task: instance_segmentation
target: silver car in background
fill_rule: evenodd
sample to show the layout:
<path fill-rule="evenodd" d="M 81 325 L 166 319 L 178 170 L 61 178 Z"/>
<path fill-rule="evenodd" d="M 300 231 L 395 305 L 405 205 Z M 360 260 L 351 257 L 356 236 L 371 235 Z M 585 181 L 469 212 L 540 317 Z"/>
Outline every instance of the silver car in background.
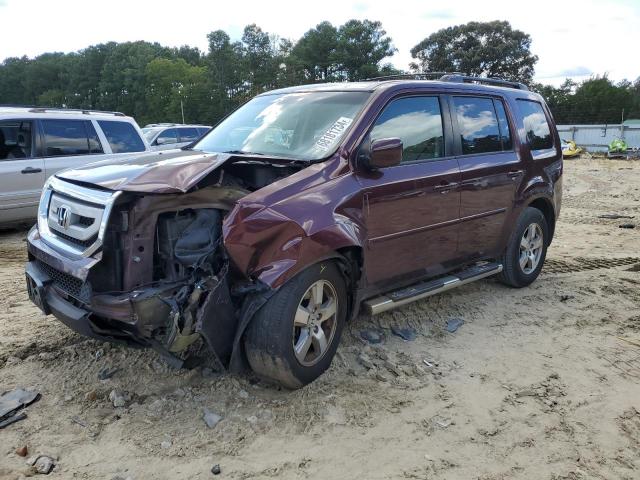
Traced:
<path fill-rule="evenodd" d="M 200 125 L 192 125 L 168 123 L 148 124 L 142 130 L 147 141 L 153 150 L 164 150 L 181 148 L 200 138 L 210 130 L 212 126 Z"/>
<path fill-rule="evenodd" d="M 104 160 L 114 160 L 131 153 L 150 151 L 149 146 L 135 120 L 119 112 L 23 107 L 0 107 L 0 227 L 30 222 L 36 218 L 40 195 L 46 180 L 58 171 Z"/>

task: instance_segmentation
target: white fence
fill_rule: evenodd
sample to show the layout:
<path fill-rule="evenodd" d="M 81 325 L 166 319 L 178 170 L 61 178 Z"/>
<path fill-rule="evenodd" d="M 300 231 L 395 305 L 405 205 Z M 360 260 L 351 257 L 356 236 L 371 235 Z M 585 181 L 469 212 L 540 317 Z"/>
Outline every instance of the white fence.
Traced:
<path fill-rule="evenodd" d="M 598 152 L 607 151 L 609 143 L 616 138 L 624 139 L 629 148 L 640 148 L 640 125 L 602 124 L 604 125 L 558 125 L 557 128 L 561 139 L 575 141 L 577 145 L 591 152 Z"/>

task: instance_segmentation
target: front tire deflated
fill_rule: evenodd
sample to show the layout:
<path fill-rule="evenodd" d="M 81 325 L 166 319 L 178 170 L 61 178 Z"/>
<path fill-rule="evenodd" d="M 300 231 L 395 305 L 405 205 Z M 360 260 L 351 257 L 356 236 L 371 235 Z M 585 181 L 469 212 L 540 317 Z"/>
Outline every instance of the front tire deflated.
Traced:
<path fill-rule="evenodd" d="M 327 261 L 310 266 L 283 285 L 256 314 L 248 328 L 244 338 L 244 343 L 248 361 L 254 372 L 265 379 L 292 389 L 299 388 L 315 380 L 329 367 L 337 349 L 347 315 L 347 298 L 345 281 L 334 261 Z"/>

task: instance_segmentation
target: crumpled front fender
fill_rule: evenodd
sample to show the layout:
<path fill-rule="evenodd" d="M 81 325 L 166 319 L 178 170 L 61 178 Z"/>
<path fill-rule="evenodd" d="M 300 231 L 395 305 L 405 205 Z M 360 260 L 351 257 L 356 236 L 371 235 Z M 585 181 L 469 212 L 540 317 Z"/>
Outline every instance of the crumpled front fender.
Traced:
<path fill-rule="evenodd" d="M 334 213 L 332 223 L 319 228 L 310 221 L 302 225 L 271 208 L 262 207 L 258 205 L 238 205 L 230 214 L 223 227 L 225 248 L 236 267 L 248 277 L 263 283 L 274 289 L 279 287 L 301 270 L 314 263 L 334 255 L 338 249 L 355 246 L 360 248 L 363 243 L 362 227 L 347 217 Z"/>

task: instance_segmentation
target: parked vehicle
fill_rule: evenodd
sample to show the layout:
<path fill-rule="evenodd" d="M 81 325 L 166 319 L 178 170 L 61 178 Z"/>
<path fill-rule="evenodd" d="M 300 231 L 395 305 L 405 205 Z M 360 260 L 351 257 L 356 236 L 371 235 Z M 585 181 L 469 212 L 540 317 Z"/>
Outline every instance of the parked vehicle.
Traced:
<path fill-rule="evenodd" d="M 234 112 L 190 149 L 151 156 L 133 155 L 115 164 L 81 168 L 56 175 L 46 184 L 40 204 L 38 224 L 28 235 L 27 292 L 35 304 L 83 335 L 155 349 L 178 366 L 193 350 L 234 371 L 249 367 L 262 377 L 294 389 L 315 380 L 331 363 L 346 321 L 354 317 L 362 306 L 372 315 L 491 275 L 513 287 L 525 287 L 538 277 L 554 232 L 561 201 L 562 156 L 560 139 L 544 99 L 517 83 L 448 74 L 438 81 L 395 79 L 286 88 L 259 95 Z"/>
<path fill-rule="evenodd" d="M 203 125 L 191 125 L 167 123 L 151 124 L 145 126 L 142 130 L 148 142 L 153 150 L 163 150 L 181 148 L 188 145 L 201 137 L 209 131 L 212 127 Z"/>
<path fill-rule="evenodd" d="M 4 226 L 35 220 L 40 196 L 46 179 L 60 170 L 78 167 L 102 160 L 114 160 L 123 156 L 149 150 L 135 121 L 121 113 L 63 109 L 0 107 L 0 225 Z"/>

